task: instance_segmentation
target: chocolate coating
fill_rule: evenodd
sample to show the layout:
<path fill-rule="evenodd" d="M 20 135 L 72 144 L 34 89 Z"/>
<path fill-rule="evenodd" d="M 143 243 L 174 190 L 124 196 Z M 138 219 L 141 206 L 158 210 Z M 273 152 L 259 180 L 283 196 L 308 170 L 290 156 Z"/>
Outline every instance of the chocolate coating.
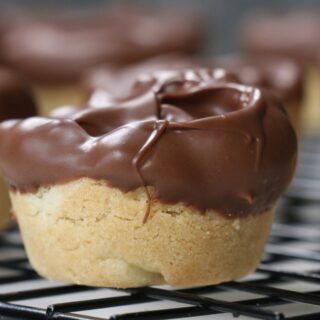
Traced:
<path fill-rule="evenodd" d="M 215 66 L 223 68 L 230 72 L 233 72 L 238 78 L 240 82 L 247 85 L 256 86 L 269 89 L 279 96 L 285 103 L 294 101 L 300 105 L 304 95 L 304 69 L 300 63 L 292 59 L 286 58 L 258 55 L 252 55 L 250 56 L 232 56 L 222 57 L 214 62 Z"/>
<path fill-rule="evenodd" d="M 248 51 L 253 53 L 289 56 L 297 59 L 302 62 L 313 63 L 316 55 L 320 50 L 320 39 L 319 35 L 320 25 L 320 14 L 313 12 L 289 12 L 268 12 L 257 14 L 247 17 L 242 30 L 242 40 L 244 48 Z"/>
<path fill-rule="evenodd" d="M 237 82 L 248 85 L 270 89 L 282 99 L 287 104 L 293 102 L 300 105 L 304 94 L 304 69 L 301 64 L 292 59 L 276 57 L 251 55 L 252 56 L 228 56 L 217 58 L 213 61 L 209 61 L 191 58 L 179 55 L 166 55 L 147 60 L 145 62 L 123 67 L 118 67 L 107 65 L 92 70 L 85 75 L 83 81 L 84 87 L 89 94 L 89 105 L 96 107 L 100 107 L 114 95 L 119 96 L 123 95 L 128 92 L 135 82 L 137 78 L 142 79 L 155 72 L 162 70 L 181 70 L 189 68 L 196 68 L 214 66 L 217 68 L 222 68 L 228 71 L 228 80 Z"/>
<path fill-rule="evenodd" d="M 197 70 L 205 76 L 210 67 L 208 62 L 186 56 L 178 55 L 162 55 L 130 66 L 116 67 L 112 65 L 107 65 L 92 70 L 86 74 L 83 80 L 84 86 L 88 93 L 88 105 L 92 107 L 103 107 L 107 105 L 116 98 L 122 98 L 132 92 L 140 91 L 139 87 L 144 87 L 144 82 L 148 86 L 156 74 L 158 78 L 169 77 L 177 72 L 183 72 L 187 70 Z M 225 81 L 240 82 L 235 74 L 222 69 L 217 68 L 209 77 Z"/>
<path fill-rule="evenodd" d="M 82 73 L 89 68 L 104 63 L 111 63 L 117 65 L 133 63 L 161 53 L 180 52 L 188 54 L 198 51 L 202 41 L 203 31 L 195 16 L 186 12 L 152 12 L 136 8 L 115 8 L 101 9 L 90 12 L 63 12 L 55 11 L 43 13 L 28 14 L 12 16 L 6 24 L 6 29 L 2 36 L 2 52 L 5 62 L 31 79 L 38 82 L 46 82 L 53 83 L 79 80 Z"/>
<path fill-rule="evenodd" d="M 61 106 L 57 108 L 56 108 L 49 113 L 49 117 L 51 118 L 60 119 L 67 119 L 71 118 L 76 114 L 84 109 L 84 107 L 72 105 L 64 105 L 66 106 Z"/>
<path fill-rule="evenodd" d="M 102 179 L 125 192 L 143 186 L 154 186 L 155 195 L 150 196 L 149 206 L 153 196 L 167 203 L 183 202 L 201 210 L 214 209 L 228 217 L 237 217 L 262 212 L 271 208 L 290 182 L 296 165 L 297 149 L 296 137 L 285 111 L 275 97 L 262 90 L 221 80 L 221 71 L 207 69 L 156 73 L 124 98 L 114 99 L 114 103 L 104 108 L 90 108 L 77 114 L 70 120 L 35 118 L 22 121 L 9 121 L 0 125 L 0 163 L 9 186 L 22 192 L 31 191 L 41 186 L 62 183 L 83 177 Z"/>
<path fill-rule="evenodd" d="M 25 80 L 18 75 L 4 68 L 0 68 L 0 121 L 17 118 L 20 119 L 35 116 L 37 113 L 36 105 L 30 88 Z"/>
<path fill-rule="evenodd" d="M 97 90 L 107 92 L 115 96 L 120 96 L 124 95 L 128 92 L 139 77 L 143 77 L 143 75 L 152 73 L 163 70 L 177 70 L 177 71 L 189 68 L 193 68 L 208 67 L 208 64 L 193 57 L 179 54 L 165 54 L 167 55 L 162 55 L 129 65 L 122 66 L 111 64 L 105 64 L 92 69 L 83 74 L 82 81 L 83 87 L 90 97 L 93 92 Z"/>

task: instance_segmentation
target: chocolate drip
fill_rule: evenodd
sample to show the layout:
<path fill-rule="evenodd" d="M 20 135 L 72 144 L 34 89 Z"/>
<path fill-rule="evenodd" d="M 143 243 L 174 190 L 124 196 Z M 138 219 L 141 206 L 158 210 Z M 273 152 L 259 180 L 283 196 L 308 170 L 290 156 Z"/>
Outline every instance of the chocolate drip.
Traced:
<path fill-rule="evenodd" d="M 140 163 L 143 159 L 143 158 L 147 153 L 156 143 L 168 126 L 168 121 L 164 120 L 159 120 L 154 123 L 154 129 L 151 134 L 148 138 L 147 140 L 135 156 L 132 161 L 132 162 L 139 177 L 141 181 L 141 184 L 145 189 L 147 196 L 148 199 L 147 208 L 143 221 L 143 223 L 145 223 L 150 215 L 152 199 L 146 183 L 141 172 L 140 167 Z"/>
<path fill-rule="evenodd" d="M 169 203 L 183 202 L 202 211 L 213 209 L 230 218 L 241 217 L 270 209 L 290 182 L 296 165 L 297 147 L 296 137 L 286 113 L 280 103 L 268 91 L 224 81 L 213 76 L 217 73 L 189 71 L 167 74 L 155 74 L 140 87 L 121 99 L 113 98 L 113 103 L 103 109 L 89 108 L 74 116 L 72 120 L 32 118 L 28 120 L 7 122 L 0 126 L 0 163 L 10 188 L 28 193 L 38 187 L 71 181 L 84 177 L 106 180 L 110 185 L 126 192 L 144 186 L 148 197 L 148 202 L 144 222 L 148 219 L 154 198 Z M 154 196 L 149 193 L 148 186 L 154 187 Z"/>

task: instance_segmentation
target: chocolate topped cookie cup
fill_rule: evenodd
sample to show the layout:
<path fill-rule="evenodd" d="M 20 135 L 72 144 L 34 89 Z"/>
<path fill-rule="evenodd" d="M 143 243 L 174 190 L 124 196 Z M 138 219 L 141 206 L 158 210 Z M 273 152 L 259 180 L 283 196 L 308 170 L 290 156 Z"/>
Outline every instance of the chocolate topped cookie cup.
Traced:
<path fill-rule="evenodd" d="M 298 134 L 301 128 L 301 113 L 303 101 L 305 96 L 304 91 L 304 69 L 302 65 L 293 59 L 267 56 L 247 55 L 230 55 L 218 57 L 214 59 L 197 59 L 179 55 L 165 55 L 147 60 L 143 62 L 124 67 L 116 67 L 112 65 L 105 65 L 99 68 L 93 69 L 86 73 L 83 78 L 83 85 L 89 97 L 88 102 L 90 106 L 98 108 L 110 103 L 110 100 L 115 96 L 121 97 L 130 91 L 138 78 L 142 83 L 145 77 L 147 79 L 159 70 L 175 71 L 183 70 L 189 68 L 203 68 L 213 66 L 217 69 L 223 67 L 225 74 L 223 76 L 226 80 L 271 90 L 276 95 L 281 99 Z M 52 114 L 62 117 L 63 115 L 68 116 L 69 112 L 60 112 L 63 110 L 58 110 Z M 70 108 L 66 109 L 64 111 L 72 111 Z"/>
<path fill-rule="evenodd" d="M 11 121 L 0 125 L 0 164 L 4 171 L 13 204 L 31 263 L 40 274 L 53 279 L 98 286 L 131 287 L 167 283 L 175 286 L 212 284 L 239 278 L 254 270 L 258 265 L 273 217 L 274 208 L 279 197 L 289 184 L 296 166 L 297 146 L 296 136 L 285 111 L 275 97 L 261 89 L 225 81 L 221 76 L 221 70 L 206 69 L 160 72 L 133 87 L 126 97 L 114 98 L 114 103 L 104 108 L 91 108 L 75 114 L 70 120 L 37 118 L 21 121 Z M 20 141 L 15 150 L 15 156 L 8 157 L 16 140 Z M 47 241 L 38 241 L 43 235 Z"/>

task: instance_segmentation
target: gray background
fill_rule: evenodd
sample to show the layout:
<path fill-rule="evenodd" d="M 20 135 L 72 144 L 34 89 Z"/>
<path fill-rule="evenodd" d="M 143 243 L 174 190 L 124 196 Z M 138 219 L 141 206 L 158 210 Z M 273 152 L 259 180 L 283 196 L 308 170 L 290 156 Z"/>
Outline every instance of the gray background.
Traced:
<path fill-rule="evenodd" d="M 249 13 L 253 11 L 259 11 L 267 8 L 269 10 L 292 10 L 296 9 L 313 10 L 320 10 L 320 0 L 136 0 L 126 1 L 78 0 L 9 0 L 0 0 L 0 10 L 4 7 L 30 7 L 34 6 L 41 7 L 50 5 L 71 7 L 76 6 L 94 6 L 125 3 L 141 5 L 146 5 L 150 7 L 164 6 L 187 7 L 205 14 L 207 21 L 207 51 L 209 54 L 218 53 L 216 54 L 233 52 L 239 50 L 239 44 L 238 37 L 240 21 Z"/>

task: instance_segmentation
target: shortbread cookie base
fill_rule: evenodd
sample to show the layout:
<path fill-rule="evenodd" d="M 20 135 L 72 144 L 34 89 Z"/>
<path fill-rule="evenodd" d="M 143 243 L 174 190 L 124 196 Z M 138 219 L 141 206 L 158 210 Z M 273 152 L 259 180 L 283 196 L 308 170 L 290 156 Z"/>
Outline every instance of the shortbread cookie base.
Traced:
<path fill-rule="evenodd" d="M 127 193 L 109 186 L 106 181 L 83 178 L 66 184 L 40 188 L 37 193 L 27 193 L 11 192 L 13 208 L 17 216 L 26 248 L 31 264 L 42 275 L 51 279 L 73 283 L 97 286 L 124 287 L 135 287 L 167 283 L 174 286 L 190 286 L 215 284 L 240 278 L 255 270 L 259 263 L 273 218 L 273 210 L 241 218 L 229 218 L 212 210 L 202 214 L 196 209 L 181 203 L 170 205 L 157 200 L 152 200 L 151 213 L 147 221 L 143 223 L 148 200 L 144 187 Z"/>

